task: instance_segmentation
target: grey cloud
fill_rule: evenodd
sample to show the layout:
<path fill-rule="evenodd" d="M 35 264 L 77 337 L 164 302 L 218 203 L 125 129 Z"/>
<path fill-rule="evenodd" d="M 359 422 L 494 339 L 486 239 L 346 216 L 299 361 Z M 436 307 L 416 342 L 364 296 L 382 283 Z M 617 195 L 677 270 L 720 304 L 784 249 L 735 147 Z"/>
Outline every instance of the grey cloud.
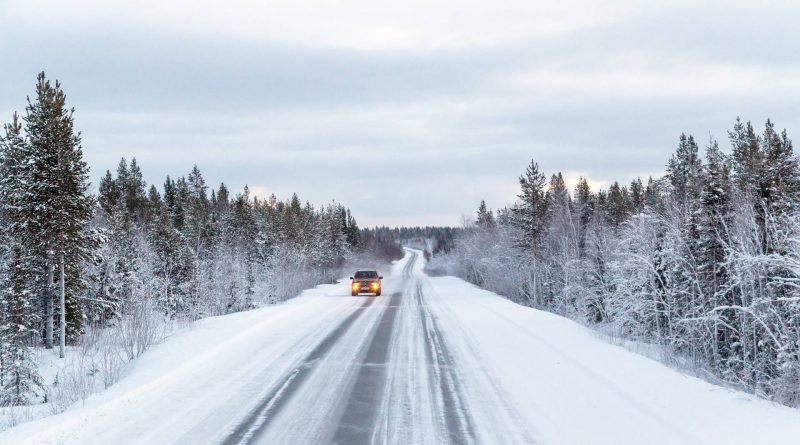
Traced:
<path fill-rule="evenodd" d="M 491 53 L 477 58 L 464 51 L 430 53 L 405 51 L 371 52 L 355 50 L 218 41 L 213 39 L 189 40 L 172 36 L 79 36 L 64 36 L 57 45 L 50 44 L 49 39 L 13 38 L 5 41 L 0 48 L 0 56 L 5 60 L 16 60 L 15 76 L 0 86 L 0 94 L 6 98 L 20 96 L 20 87 L 30 88 L 34 74 L 43 69 L 69 86 L 72 97 L 87 107 L 118 111 L 217 110 L 233 112 L 313 106 L 349 106 L 361 104 L 407 102 L 438 96 L 474 90 L 495 70 L 503 70 L 502 65 L 492 69 Z"/>
<path fill-rule="evenodd" d="M 122 156 L 137 156 L 149 181 L 160 184 L 166 174 L 182 175 L 196 162 L 213 186 L 223 180 L 237 191 L 245 184 L 286 197 L 294 190 L 313 203 L 336 199 L 352 207 L 363 223 L 458 223 L 458 216 L 485 198 L 495 209 L 515 199 L 517 177 L 533 157 L 549 174 L 558 171 L 585 174 L 602 183 L 660 173 L 681 132 L 693 133 L 702 144 L 710 133 L 722 141 L 737 114 L 760 125 L 769 116 L 792 133 L 800 127 L 797 111 L 799 62 L 789 54 L 800 53 L 800 40 L 793 38 L 797 7 L 786 3 L 758 8 L 750 2 L 727 2 L 725 6 L 676 1 L 672 7 L 643 10 L 619 20 L 551 35 L 529 37 L 499 44 L 429 50 L 366 50 L 270 41 L 250 43 L 200 33 L 186 35 L 129 27 L 112 32 L 113 24 L 55 35 L 10 28 L 0 29 L 0 60 L 6 61 L 0 84 L 0 111 L 21 110 L 39 69 L 63 81 L 84 137 L 85 152 L 96 179 Z M 352 166 L 365 161 L 374 167 L 364 175 L 352 174 Z"/>

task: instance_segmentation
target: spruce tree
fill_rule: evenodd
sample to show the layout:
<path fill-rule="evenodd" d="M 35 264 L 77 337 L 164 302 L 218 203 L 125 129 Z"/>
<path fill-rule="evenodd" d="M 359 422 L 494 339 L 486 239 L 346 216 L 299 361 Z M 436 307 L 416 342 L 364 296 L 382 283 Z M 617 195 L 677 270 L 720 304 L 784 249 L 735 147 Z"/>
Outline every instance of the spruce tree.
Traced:
<path fill-rule="evenodd" d="M 146 194 L 146 183 L 143 178 L 141 170 L 137 162 L 135 156 L 131 161 L 128 170 L 128 175 L 127 180 L 123 186 L 124 194 L 126 201 L 125 206 L 132 219 L 137 222 L 143 222 L 146 212 L 147 197 Z"/>
<path fill-rule="evenodd" d="M 5 126 L 5 135 L 0 138 L 0 406 L 28 404 L 29 399 L 41 385 L 41 380 L 30 358 L 28 345 L 35 336 L 39 321 L 37 302 L 33 294 L 37 289 L 33 284 L 39 269 L 30 249 L 31 241 L 28 237 L 27 220 L 32 210 L 26 197 L 31 171 L 29 167 L 30 147 L 23 138 L 21 122 L 15 112 L 10 124 Z"/>
<path fill-rule="evenodd" d="M 563 176 L 561 172 L 560 172 L 551 176 L 549 187 L 547 192 L 549 217 L 553 217 L 553 212 L 559 212 L 565 214 L 571 213 L 572 201 Z"/>
<path fill-rule="evenodd" d="M 108 225 L 108 241 L 110 249 L 110 255 L 108 267 L 108 280 L 107 293 L 104 297 L 102 318 L 105 320 L 115 318 L 121 314 L 123 309 L 131 300 L 136 277 L 137 259 L 137 254 L 134 243 L 134 229 L 131 215 L 124 204 L 120 203 L 117 209 L 112 215 Z"/>
<path fill-rule="evenodd" d="M 186 187 L 186 214 L 185 231 L 186 237 L 196 257 L 201 256 L 204 245 L 207 240 L 208 225 L 210 213 L 210 206 L 207 195 L 207 187 L 204 179 L 198 167 L 195 165 L 185 181 Z"/>
<path fill-rule="evenodd" d="M 659 213 L 663 213 L 663 202 L 661 194 L 661 188 L 658 181 L 657 183 L 652 177 L 649 177 L 644 192 L 644 202 L 645 208 L 649 209 L 652 212 Z"/>
<path fill-rule="evenodd" d="M 736 291 L 730 287 L 727 259 L 727 250 L 730 243 L 730 229 L 732 222 L 732 213 L 730 168 L 727 160 L 719 148 L 717 142 L 712 140 L 707 148 L 704 170 L 699 225 L 699 253 L 698 257 L 699 271 L 704 298 L 710 305 L 709 309 L 719 306 L 733 306 L 739 304 L 735 297 Z M 736 312 L 729 308 L 712 314 L 714 319 L 713 326 L 717 362 L 723 365 L 729 361 L 736 362 L 734 356 L 738 338 Z"/>
<path fill-rule="evenodd" d="M 765 157 L 761 149 L 761 143 L 750 122 L 744 123 L 737 117 L 732 131 L 728 132 L 729 139 L 732 145 L 733 177 L 740 191 L 751 200 L 758 200 L 760 193 L 759 191 Z"/>
<path fill-rule="evenodd" d="M 26 111 L 25 126 L 31 149 L 31 165 L 34 181 L 29 186 L 28 193 L 37 210 L 30 220 L 38 253 L 46 259 L 47 271 L 59 269 L 61 285 L 59 311 L 60 343 L 62 355 L 67 334 L 67 322 L 70 326 L 69 335 L 74 335 L 81 331 L 82 317 L 76 303 L 81 283 L 81 279 L 72 279 L 66 284 L 66 274 L 69 267 L 74 274 L 81 262 L 87 260 L 91 254 L 90 246 L 95 244 L 87 225 L 93 213 L 94 200 L 88 193 L 88 167 L 83 159 L 80 134 L 73 130 L 73 110 L 67 108 L 65 95 L 59 83 L 51 84 L 41 72 L 37 83 L 35 100 L 29 100 Z M 45 294 L 47 308 L 52 307 L 53 295 Z M 52 313 L 48 309 L 46 316 L 51 324 Z M 73 309 L 67 314 L 67 308 Z"/>
<path fill-rule="evenodd" d="M 0 390 L 0 406 L 26 405 L 42 386 L 42 382 L 35 365 L 32 361 L 28 347 L 29 340 L 34 337 L 37 318 L 30 298 L 29 281 L 31 277 L 25 266 L 25 247 L 17 241 L 6 238 L 5 242 L 10 251 L 9 259 L 5 273 L 0 274 L 0 310 L 2 314 L 0 328 L 0 338 L 2 342 L 3 366 L 0 370 L 2 386 Z"/>
<path fill-rule="evenodd" d="M 641 213 L 644 209 L 645 205 L 645 189 L 643 184 L 641 178 L 637 178 L 631 182 L 629 190 L 630 192 L 631 207 L 630 209 L 633 214 L 637 214 Z"/>
<path fill-rule="evenodd" d="M 519 179 L 521 190 L 518 196 L 520 203 L 513 209 L 514 215 L 513 221 L 523 232 L 523 244 L 531 254 L 536 250 L 541 237 L 546 228 L 549 203 L 545 190 L 546 178 L 544 174 L 540 172 L 538 164 L 532 160 L 524 174 Z"/>
<path fill-rule="evenodd" d="M 106 174 L 100 181 L 98 188 L 98 202 L 107 215 L 110 215 L 118 203 L 120 196 L 120 191 L 117 183 L 114 179 L 110 171 L 107 170 Z"/>
<path fill-rule="evenodd" d="M 164 291 L 158 295 L 158 304 L 168 317 L 178 317 L 185 308 L 185 301 L 182 283 L 187 282 L 188 276 L 184 251 L 183 243 L 180 235 L 171 224 L 169 210 L 165 204 L 160 210 L 150 235 L 152 244 L 157 257 L 157 277 L 162 283 Z"/>
<path fill-rule="evenodd" d="M 630 200 L 627 191 L 624 187 L 620 187 L 619 183 L 615 181 L 608 190 L 608 207 L 606 210 L 606 215 L 611 226 L 616 228 L 626 221 L 630 214 Z"/>
<path fill-rule="evenodd" d="M 478 209 L 476 223 L 479 228 L 484 229 L 492 229 L 495 225 L 495 219 L 492 211 L 488 209 L 486 205 L 485 200 L 481 200 L 481 202 Z"/>
<path fill-rule="evenodd" d="M 587 178 L 581 177 L 575 187 L 575 203 L 578 214 L 578 241 L 579 257 L 582 258 L 586 255 L 586 244 L 587 232 L 594 213 L 594 197 L 588 184 Z"/>
<path fill-rule="evenodd" d="M 360 230 L 355 218 L 351 213 L 350 209 L 346 209 L 346 216 L 347 239 L 350 246 L 353 247 L 360 245 L 361 237 Z"/>
<path fill-rule="evenodd" d="M 765 161 L 762 171 L 763 176 L 760 183 L 764 187 L 761 195 L 768 210 L 774 213 L 782 214 L 792 210 L 793 205 L 800 200 L 800 168 L 797 158 L 793 152 L 792 142 L 788 137 L 785 129 L 778 135 L 771 120 L 767 120 L 764 133 L 761 139 Z"/>
<path fill-rule="evenodd" d="M 169 213 L 171 217 L 174 213 L 177 205 L 177 193 L 174 181 L 173 181 L 168 174 L 164 183 L 163 188 L 163 200 Z"/>
<path fill-rule="evenodd" d="M 675 153 L 670 159 L 667 166 L 667 177 L 672 187 L 672 195 L 675 202 L 685 214 L 691 211 L 690 206 L 696 200 L 699 195 L 701 186 L 701 173 L 702 165 L 697 144 L 691 135 L 682 134 L 679 141 L 679 145 Z"/>
<path fill-rule="evenodd" d="M 163 201 L 159 192 L 155 185 L 151 185 L 148 191 L 147 200 L 147 214 L 146 221 L 148 227 L 152 227 L 158 220 L 163 202 Z"/>
<path fill-rule="evenodd" d="M 224 183 L 221 183 L 217 192 L 216 198 L 217 197 L 215 209 L 219 214 L 223 214 L 229 210 L 230 204 L 230 195 L 228 190 Z"/>

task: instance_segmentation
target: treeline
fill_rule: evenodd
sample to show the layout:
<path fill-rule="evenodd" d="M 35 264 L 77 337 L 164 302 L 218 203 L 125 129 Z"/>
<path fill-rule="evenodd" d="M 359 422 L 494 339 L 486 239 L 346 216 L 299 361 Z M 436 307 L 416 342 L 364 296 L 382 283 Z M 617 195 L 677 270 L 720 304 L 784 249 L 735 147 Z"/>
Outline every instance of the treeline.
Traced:
<path fill-rule="evenodd" d="M 423 227 L 397 227 L 391 228 L 385 227 L 366 228 L 362 230 L 362 236 L 367 239 L 381 240 L 393 244 L 407 245 L 417 247 L 423 250 L 427 256 L 432 253 L 449 252 L 452 248 L 457 235 L 461 229 L 460 228 L 427 226 Z M 402 249 L 400 253 L 402 257 Z"/>
<path fill-rule="evenodd" d="M 582 177 L 571 194 L 559 172 L 548 179 L 533 161 L 521 177 L 518 203 L 493 213 L 482 201 L 475 223 L 457 239 L 451 254 L 433 259 L 433 267 L 442 268 L 523 304 L 555 312 L 612 330 L 626 338 L 658 344 L 723 381 L 792 406 L 800 406 L 800 166 L 786 131 L 778 132 L 770 120 L 759 135 L 751 124 L 738 119 L 728 135 L 732 150 L 724 153 L 713 139 L 706 145 L 704 157 L 693 137 L 683 135 L 662 179 L 636 180 L 626 186 L 615 182 L 606 190 L 593 191 Z"/>
<path fill-rule="evenodd" d="M 92 321 L 117 316 L 122 302 L 129 300 L 139 280 L 131 277 L 147 268 L 148 286 L 158 289 L 156 302 L 160 310 L 171 317 L 188 315 L 193 319 L 252 308 L 255 303 L 282 301 L 312 284 L 337 278 L 346 257 L 359 242 L 360 232 L 350 212 L 341 205 L 333 204 L 317 208 L 308 203 L 302 204 L 296 193 L 287 201 L 280 201 L 273 195 L 264 200 L 250 196 L 248 187 L 233 197 L 224 183 L 209 191 L 197 166 L 185 177 L 165 180 L 162 193 L 154 186 L 146 187 L 135 159 L 128 165 L 123 158 L 114 176 L 108 171 L 100 183 L 98 200 L 100 209 L 94 223 L 103 228 L 109 242 L 102 246 L 91 273 L 97 286 L 92 289 L 92 300 L 103 303 L 92 306 Z M 140 256 L 156 260 L 137 270 Z"/>
<path fill-rule="evenodd" d="M 360 231 L 360 248 L 366 251 L 373 253 L 379 260 L 387 262 L 400 259 L 405 255 L 400 241 L 384 231 L 377 228 L 373 229 L 365 228 Z"/>
<path fill-rule="evenodd" d="M 350 211 L 336 203 L 317 208 L 293 196 L 287 201 L 251 197 L 247 188 L 233 195 L 224 184 L 210 190 L 196 165 L 186 177 L 166 178 L 162 190 L 146 184 L 137 161 L 122 159 L 114 175 L 110 170 L 100 182 L 98 196 L 89 195 L 89 168 L 83 160 L 80 133 L 74 130 L 72 114 L 60 85 L 49 82 L 42 73 L 21 120 L 15 113 L 0 139 L 0 406 L 27 404 L 48 397 L 30 353 L 31 346 L 60 344 L 62 358 L 64 345 L 102 337 L 115 351 L 88 365 L 94 377 L 112 356 L 131 360 L 164 335 L 165 323 L 239 311 L 289 298 L 304 288 L 339 277 L 345 259 L 360 242 L 361 233 Z M 103 379 L 112 379 L 116 370 L 110 370 Z"/>

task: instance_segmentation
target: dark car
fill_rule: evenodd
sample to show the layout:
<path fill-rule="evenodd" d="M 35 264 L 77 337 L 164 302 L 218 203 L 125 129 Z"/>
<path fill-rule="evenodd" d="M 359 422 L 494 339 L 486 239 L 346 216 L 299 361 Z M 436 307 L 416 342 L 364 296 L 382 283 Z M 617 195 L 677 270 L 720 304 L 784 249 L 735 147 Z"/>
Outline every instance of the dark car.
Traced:
<path fill-rule="evenodd" d="M 384 278 L 378 275 L 378 272 L 373 270 L 359 270 L 350 279 L 352 280 L 351 287 L 351 295 L 356 296 L 362 293 L 372 293 L 377 296 L 381 296 L 382 286 L 381 280 Z"/>

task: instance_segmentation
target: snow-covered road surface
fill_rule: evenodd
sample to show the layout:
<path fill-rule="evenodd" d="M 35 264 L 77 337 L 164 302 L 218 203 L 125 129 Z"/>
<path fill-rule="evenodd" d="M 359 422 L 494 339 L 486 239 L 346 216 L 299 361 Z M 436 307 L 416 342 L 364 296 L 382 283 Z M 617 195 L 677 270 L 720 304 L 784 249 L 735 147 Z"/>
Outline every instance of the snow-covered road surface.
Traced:
<path fill-rule="evenodd" d="M 385 279 L 383 297 L 350 297 L 347 281 L 318 287 L 285 304 L 204 320 L 147 352 L 118 384 L 59 415 L 24 424 L 0 434 L 0 444 L 368 444 L 432 444 L 436 443 L 527 444 L 794 444 L 800 436 L 800 412 L 682 375 L 656 362 L 600 340 L 588 330 L 564 318 L 520 306 L 452 277 L 430 278 L 422 273 L 422 257 L 411 249 Z"/>

